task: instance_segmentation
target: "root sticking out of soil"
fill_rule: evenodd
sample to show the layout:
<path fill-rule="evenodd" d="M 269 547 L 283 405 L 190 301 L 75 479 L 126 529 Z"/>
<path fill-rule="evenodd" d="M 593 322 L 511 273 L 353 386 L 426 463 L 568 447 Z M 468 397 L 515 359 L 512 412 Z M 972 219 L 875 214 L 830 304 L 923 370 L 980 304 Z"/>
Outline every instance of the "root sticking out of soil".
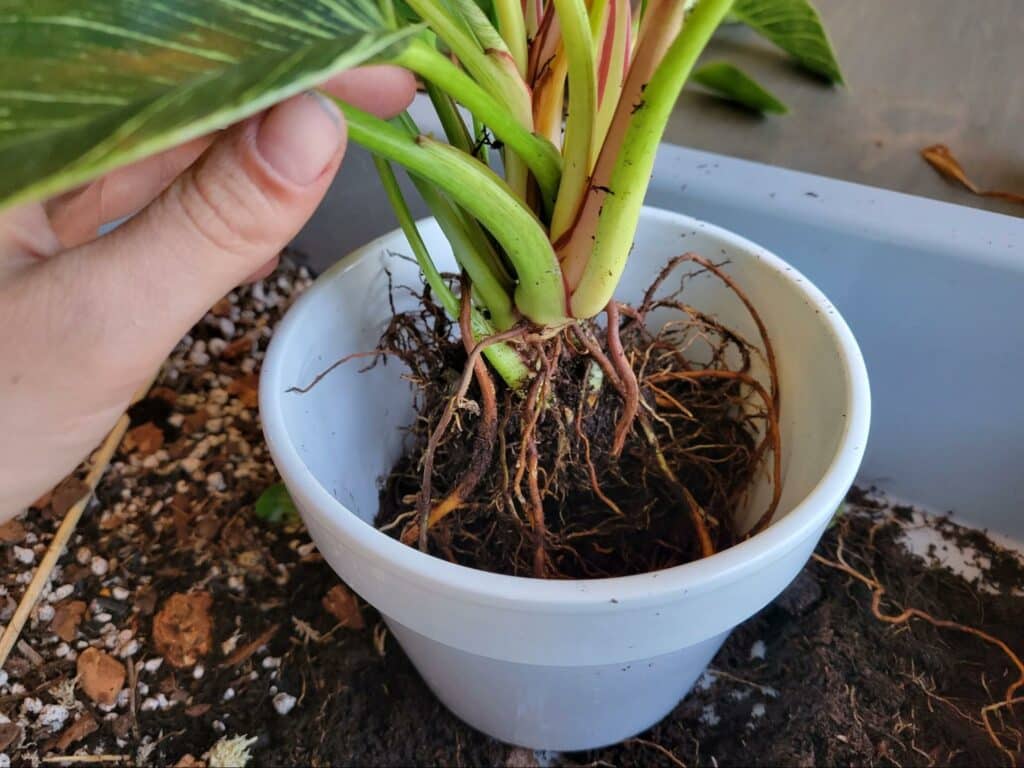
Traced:
<path fill-rule="evenodd" d="M 471 340 L 468 304 L 455 324 L 425 292 L 418 311 L 396 314 L 382 338 L 379 349 L 406 362 L 416 393 L 418 418 L 409 430 L 409 450 L 395 467 L 382 492 L 378 526 L 408 544 L 454 562 L 489 571 L 542 578 L 582 578 L 620 576 L 662 569 L 714 554 L 768 525 L 778 502 L 780 465 L 777 376 L 772 348 L 759 316 L 742 291 L 714 264 L 691 253 L 670 261 L 637 307 L 610 302 L 603 327 L 596 322 L 574 324 L 555 331 L 519 326 L 475 345 Z M 722 280 L 746 307 L 761 335 L 760 347 L 685 302 L 685 283 L 699 273 Z M 481 353 L 498 340 L 515 345 L 534 377 L 520 390 L 509 387 L 487 366 Z M 740 530 L 733 519 L 770 455 L 772 497 L 749 532 Z M 682 275 L 675 287 L 665 287 L 672 276 Z M 770 384 L 760 384 L 757 367 Z"/>

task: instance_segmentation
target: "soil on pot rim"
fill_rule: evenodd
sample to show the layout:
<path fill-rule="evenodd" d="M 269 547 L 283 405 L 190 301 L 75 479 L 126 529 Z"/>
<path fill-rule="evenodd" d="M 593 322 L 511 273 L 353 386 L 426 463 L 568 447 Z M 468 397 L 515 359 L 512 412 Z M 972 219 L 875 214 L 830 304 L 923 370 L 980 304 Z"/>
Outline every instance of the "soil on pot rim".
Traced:
<path fill-rule="evenodd" d="M 693 692 L 659 725 L 623 744 L 586 754 L 541 755 L 494 742 L 460 722 L 436 701 L 374 612 L 354 599 L 319 556 L 299 522 L 257 517 L 253 504 L 277 477 L 262 439 L 255 404 L 255 379 L 272 324 L 309 277 L 285 262 L 277 275 L 224 299 L 175 350 L 150 397 L 133 410 L 133 437 L 122 446 L 0 678 L 0 751 L 15 765 L 39 765 L 42 757 L 106 757 L 105 765 L 207 765 L 229 745 L 248 744 L 252 765 L 652 766 L 845 765 L 1022 765 L 1023 706 L 998 706 L 1018 672 L 1007 653 L 975 635 L 915 618 L 895 625 L 881 621 L 872 613 L 872 589 L 857 577 L 837 568 L 841 540 L 844 562 L 887 588 L 879 609 L 890 617 L 911 606 L 1002 640 L 1017 657 L 1023 654 L 1024 568 L 1019 555 L 994 543 L 984 534 L 855 492 L 840 520 L 826 532 L 813 560 L 785 593 L 733 633 Z M 0 527 L 0 621 L 7 623 L 56 527 L 77 493 L 74 476 L 19 519 Z M 91 671 L 79 677 L 78 662 L 90 648 L 117 661 L 125 675 L 112 704 L 99 703 Z M 158 629 L 182 594 L 198 628 L 210 618 L 207 649 L 198 630 L 188 648 L 175 648 Z M 177 668 L 171 662 L 182 651 L 193 651 L 196 660 Z M 991 727 L 987 732 L 980 712 L 986 706 Z"/>
<path fill-rule="evenodd" d="M 543 578 L 593 578 L 623 576 L 668 568 L 719 552 L 768 525 L 779 497 L 778 383 L 771 344 L 753 306 L 719 267 L 691 253 L 670 261 L 635 307 L 611 302 L 603 328 L 595 322 L 574 324 L 557 331 L 524 326 L 505 333 L 533 376 L 519 389 L 507 387 L 481 359 L 473 358 L 467 306 L 460 323 L 453 323 L 425 291 L 419 309 L 395 315 L 379 343 L 380 351 L 407 364 L 415 390 L 416 418 L 408 430 L 407 449 L 382 488 L 377 528 L 438 557 L 481 570 Z M 708 273 L 725 283 L 747 307 L 761 333 L 757 345 L 687 303 L 686 284 L 692 277 Z M 733 518 L 762 471 L 775 493 L 750 531 L 738 530 Z M 659 330 L 648 330 L 647 318 L 657 313 Z M 754 373 L 765 368 L 764 385 Z"/>

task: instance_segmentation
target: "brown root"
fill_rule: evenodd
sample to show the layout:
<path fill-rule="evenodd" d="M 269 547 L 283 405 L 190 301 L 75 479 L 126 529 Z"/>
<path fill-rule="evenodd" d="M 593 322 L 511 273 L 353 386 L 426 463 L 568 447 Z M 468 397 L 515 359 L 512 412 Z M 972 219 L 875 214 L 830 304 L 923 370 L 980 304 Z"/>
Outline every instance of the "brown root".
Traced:
<path fill-rule="evenodd" d="M 887 588 L 874 577 L 866 575 L 850 565 L 844 557 L 844 538 L 840 533 L 837 538 L 836 559 L 832 560 L 813 553 L 812 558 L 821 565 L 840 571 L 857 580 L 871 590 L 871 612 L 875 619 L 884 623 L 896 625 L 909 623 L 913 619 L 923 620 L 937 628 L 960 632 L 973 636 L 997 649 L 1006 656 L 1017 672 L 1017 676 L 1006 688 L 1003 698 L 980 708 L 980 720 L 991 742 L 1008 757 L 1010 765 L 1015 765 L 1019 753 L 1007 747 L 993 728 L 990 718 L 992 714 L 1024 703 L 1024 696 L 1018 696 L 1017 692 L 1024 686 L 1024 662 L 1005 641 L 975 627 L 949 620 L 938 618 L 927 612 L 915 607 L 904 607 L 895 614 L 884 613 L 882 609 L 882 601 L 886 598 Z"/>
<path fill-rule="evenodd" d="M 623 350 L 620 333 L 619 303 L 612 299 L 606 308 L 607 320 L 607 342 L 610 359 L 622 384 L 623 410 L 616 427 L 610 455 L 617 459 L 621 454 L 639 409 L 639 387 L 636 375 Z"/>
<path fill-rule="evenodd" d="M 545 578 L 583 578 L 627 575 L 669 567 L 718 552 L 744 538 L 733 519 L 771 452 L 772 501 L 747 536 L 770 523 L 780 496 L 781 455 L 774 354 L 752 304 L 717 266 L 690 253 L 672 261 L 638 307 L 609 303 L 604 328 L 591 321 L 557 329 L 517 328 L 474 345 L 469 343 L 468 302 L 457 327 L 434 305 L 414 315 L 397 315 L 381 342 L 381 349 L 394 350 L 409 367 L 416 388 L 418 420 L 410 427 L 411 449 L 396 466 L 383 491 L 379 527 L 428 552 L 483 570 Z M 687 274 L 674 292 L 661 291 L 672 271 L 687 263 L 694 264 L 691 274 L 710 273 L 728 284 L 751 313 L 762 336 L 760 348 L 680 300 Z M 513 390 L 495 377 L 480 355 L 486 344 L 500 341 L 511 343 L 534 374 L 524 390 Z M 646 319 L 655 309 L 673 316 L 659 329 L 648 329 Z M 765 360 L 770 381 L 760 382 L 753 371 L 754 360 Z"/>
<path fill-rule="evenodd" d="M 480 392 L 481 418 L 474 440 L 474 445 L 469 465 L 456 486 L 437 504 L 430 508 L 430 480 L 436 443 L 429 447 L 424 463 L 424 483 L 417 506 L 420 512 L 420 519 L 410 524 L 403 532 L 401 538 L 407 544 L 417 541 L 421 550 L 426 551 L 427 547 L 426 531 L 449 514 L 463 506 L 472 495 L 483 475 L 491 465 L 498 427 L 496 393 L 494 383 L 482 357 L 478 355 L 472 363 L 473 374 Z M 460 327 L 464 346 L 469 357 L 473 358 L 472 332 L 470 320 L 471 303 L 464 299 L 461 306 Z M 463 296 L 469 296 L 465 279 L 463 285 Z M 465 387 L 460 387 L 459 399 L 465 395 Z M 451 403 L 458 403 L 454 397 Z"/>

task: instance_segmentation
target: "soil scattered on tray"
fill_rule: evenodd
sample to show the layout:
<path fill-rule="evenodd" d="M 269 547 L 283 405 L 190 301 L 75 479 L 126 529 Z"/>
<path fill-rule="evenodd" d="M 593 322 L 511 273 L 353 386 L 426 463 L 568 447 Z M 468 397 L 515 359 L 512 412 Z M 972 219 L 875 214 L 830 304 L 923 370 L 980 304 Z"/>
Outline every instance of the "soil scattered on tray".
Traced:
<path fill-rule="evenodd" d="M 462 766 L 595 765 L 632 766 L 887 764 L 971 766 L 1023 763 L 1024 707 L 998 706 L 1019 673 L 1005 651 L 961 629 L 940 628 L 919 617 L 893 625 L 874 618 L 870 585 L 835 566 L 843 561 L 860 575 L 885 587 L 879 610 L 890 618 L 909 606 L 1000 638 L 1018 656 L 1024 653 L 1024 569 L 1018 556 L 975 531 L 857 492 L 816 550 L 819 556 L 777 600 L 734 632 L 692 693 L 661 724 L 622 745 L 586 754 L 539 754 L 494 742 L 459 722 L 434 699 L 372 609 L 357 601 L 323 561 L 293 515 L 256 513 L 256 501 L 278 480 L 262 440 L 256 408 L 256 375 L 271 328 L 294 295 L 309 283 L 309 276 L 288 261 L 274 277 L 224 298 L 174 352 L 151 395 L 132 410 L 134 439 L 121 448 L 0 678 L 0 765 L 36 765 L 59 756 L 106 756 L 109 765 L 158 765 L 239 765 L 250 754 L 252 765 Z M 61 517 L 80 492 L 73 477 L 18 519 L 0 527 L 0 622 L 8 622 Z M 934 532 L 930 544 L 910 541 L 923 529 Z"/>

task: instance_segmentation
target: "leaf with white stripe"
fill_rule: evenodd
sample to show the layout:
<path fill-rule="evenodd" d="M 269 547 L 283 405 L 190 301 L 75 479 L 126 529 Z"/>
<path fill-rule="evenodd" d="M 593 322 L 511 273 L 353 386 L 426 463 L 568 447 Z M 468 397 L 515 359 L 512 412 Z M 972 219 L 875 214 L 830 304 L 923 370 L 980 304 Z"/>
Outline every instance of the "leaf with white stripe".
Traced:
<path fill-rule="evenodd" d="M 373 0 L 0 0 L 0 206 L 50 196 L 88 181 L 108 171 L 228 125 L 317 84 L 337 72 L 369 61 L 385 61 L 397 54 L 417 28 L 387 29 Z"/>

